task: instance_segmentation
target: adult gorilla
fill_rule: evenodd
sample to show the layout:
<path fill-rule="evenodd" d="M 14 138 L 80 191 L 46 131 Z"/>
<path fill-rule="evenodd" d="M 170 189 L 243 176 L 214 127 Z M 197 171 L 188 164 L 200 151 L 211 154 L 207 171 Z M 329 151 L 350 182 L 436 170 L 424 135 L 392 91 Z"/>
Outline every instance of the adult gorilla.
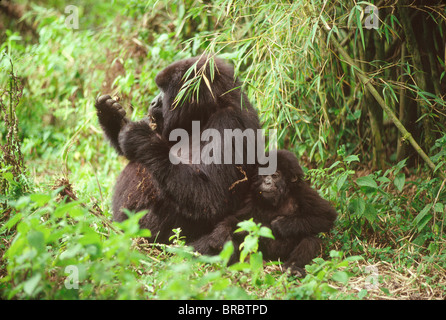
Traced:
<path fill-rule="evenodd" d="M 201 133 L 207 129 L 215 129 L 224 137 L 224 129 L 260 129 L 257 114 L 240 88 L 240 84 L 234 77 L 233 67 L 216 58 L 201 56 L 175 62 L 160 72 L 154 79 L 162 93 L 152 102 L 151 111 L 152 124 L 149 118 L 134 123 L 125 117 L 125 112 L 119 104 L 107 95 L 95 100 L 100 124 L 115 149 L 130 161 L 117 180 L 113 198 L 113 215 L 115 220 L 122 221 L 128 217 L 121 209 L 125 208 L 135 212 L 148 209 L 149 213 L 140 220 L 140 226 L 151 230 L 153 240 L 166 244 L 173 228 L 180 227 L 187 240 L 193 240 L 211 231 L 219 221 L 238 210 L 249 188 L 247 178 L 254 172 L 255 164 L 246 164 L 246 156 L 243 164 L 230 164 L 206 163 L 194 161 L 188 154 L 174 154 L 180 158 L 189 157 L 189 161 L 173 164 L 171 160 L 171 147 L 177 142 L 168 140 L 173 129 L 183 129 L 191 138 L 192 153 L 197 151 L 201 152 L 207 143 L 198 137 L 199 141 L 192 136 L 193 121 L 198 121 Z M 242 152 L 246 154 L 246 144 Z"/>

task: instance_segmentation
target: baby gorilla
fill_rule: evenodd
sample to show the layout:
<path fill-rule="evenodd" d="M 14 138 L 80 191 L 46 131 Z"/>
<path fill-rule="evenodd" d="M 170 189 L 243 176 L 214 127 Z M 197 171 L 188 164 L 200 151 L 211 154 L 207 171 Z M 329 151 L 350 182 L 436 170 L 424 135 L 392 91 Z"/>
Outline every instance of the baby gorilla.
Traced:
<path fill-rule="evenodd" d="M 305 275 L 304 266 L 317 256 L 321 249 L 321 240 L 317 237 L 318 233 L 330 231 L 338 214 L 327 200 L 322 199 L 319 195 L 303 178 L 304 174 L 294 154 L 280 149 L 277 153 L 277 171 L 272 175 L 263 176 L 258 175 L 252 183 L 250 193 L 243 208 L 219 223 L 211 233 L 199 239 L 192 244 L 197 251 L 204 254 L 215 254 L 219 252 L 226 241 L 233 241 L 236 252 L 242 240 L 242 236 L 233 233 L 238 222 L 253 217 L 255 221 L 271 229 L 276 240 L 261 237 L 259 241 L 259 249 L 263 254 L 265 260 L 283 260 L 285 267 L 295 274 Z M 237 257 L 237 251 L 229 262 L 234 262 Z"/>

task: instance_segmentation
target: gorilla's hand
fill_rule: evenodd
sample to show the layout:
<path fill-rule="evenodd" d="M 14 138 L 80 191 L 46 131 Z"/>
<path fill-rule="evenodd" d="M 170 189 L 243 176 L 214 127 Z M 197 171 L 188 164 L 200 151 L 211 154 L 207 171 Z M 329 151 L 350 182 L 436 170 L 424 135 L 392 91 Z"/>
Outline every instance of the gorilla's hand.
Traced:
<path fill-rule="evenodd" d="M 108 95 L 103 95 L 97 98 L 95 102 L 95 106 L 97 110 L 98 117 L 101 124 L 102 125 L 110 124 L 121 125 L 121 121 L 125 118 L 126 113 L 122 106 Z"/>
<path fill-rule="evenodd" d="M 290 273 L 290 274 L 299 278 L 302 278 L 306 276 L 306 272 L 305 268 L 299 267 L 297 266 L 295 262 L 291 261 L 289 261 L 284 264 L 285 269 Z"/>
<path fill-rule="evenodd" d="M 277 216 L 271 223 L 271 229 L 273 233 L 273 235 L 278 236 L 282 236 L 284 235 L 282 230 L 284 225 L 286 221 L 286 217 L 284 216 Z"/>
<path fill-rule="evenodd" d="M 136 122 L 130 122 L 125 125 L 121 131 L 119 135 L 119 143 L 120 147 L 123 152 L 124 156 L 130 160 L 142 160 L 146 158 L 148 151 L 153 144 L 159 142 L 160 138 L 151 128 L 151 124 L 148 118 L 144 118 L 143 120 Z"/>
<path fill-rule="evenodd" d="M 126 113 L 122 106 L 108 95 L 103 95 L 96 99 L 95 104 L 95 109 L 96 107 L 99 122 L 111 144 L 116 149 L 119 154 L 122 154 L 122 151 L 119 145 L 118 138 L 121 129 L 130 121 L 125 117 Z"/>

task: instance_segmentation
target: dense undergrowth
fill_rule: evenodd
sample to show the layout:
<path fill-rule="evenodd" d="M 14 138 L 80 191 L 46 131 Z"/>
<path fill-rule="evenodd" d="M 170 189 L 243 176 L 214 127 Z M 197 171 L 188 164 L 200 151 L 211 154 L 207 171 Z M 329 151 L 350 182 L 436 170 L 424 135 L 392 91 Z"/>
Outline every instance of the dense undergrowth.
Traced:
<path fill-rule="evenodd" d="M 0 132 L 2 157 L 0 161 L 0 294 L 3 299 L 356 299 L 445 298 L 446 284 L 445 181 L 421 163 L 417 168 L 409 167 L 406 160 L 388 162 L 380 169 L 372 168 L 371 150 L 356 129 L 361 117 L 361 109 L 354 110 L 355 99 L 361 99 L 365 87 L 355 86 L 356 96 L 348 104 L 337 106 L 310 103 L 318 100 L 327 87 L 336 88 L 336 77 L 308 81 L 309 71 L 325 55 L 313 29 L 302 20 L 296 36 L 307 40 L 294 43 L 303 60 L 293 61 L 290 44 L 296 35 L 284 19 L 294 8 L 284 2 L 273 9 L 273 2 L 252 2 L 257 14 L 248 15 L 239 4 L 230 5 L 230 1 L 218 1 L 208 7 L 200 1 L 115 1 L 111 3 L 77 2 L 79 28 L 69 29 L 65 4 L 55 1 L 23 2 L 23 5 L 2 6 L 4 19 L 0 47 L 0 114 L 2 121 Z M 148 243 L 144 239 L 149 230 L 139 230 L 137 222 L 143 212 L 122 223 L 111 222 L 110 201 L 115 178 L 125 164 L 103 138 L 93 105 L 95 97 L 102 93 L 117 94 L 133 119 L 142 118 L 157 90 L 153 80 L 158 71 L 173 61 L 203 52 L 212 51 L 233 62 L 265 126 L 279 129 L 279 146 L 292 150 L 300 157 L 308 178 L 324 197 L 332 203 L 340 214 L 333 232 L 322 235 L 325 251 L 307 267 L 308 276 L 299 279 L 284 273 L 278 262 L 264 263 L 253 241 L 262 235 L 260 226 L 250 223 L 244 225 L 251 235 L 247 258 L 232 266 L 226 265 L 233 248 L 228 244 L 218 257 L 199 256 L 186 246 L 179 229 L 168 246 Z M 446 159 L 446 135 L 440 135 L 445 124 L 438 121 L 439 135 L 428 151 L 439 172 Z M 231 29 L 231 20 L 234 26 L 243 21 L 244 27 Z M 337 127 L 343 134 L 334 134 Z"/>

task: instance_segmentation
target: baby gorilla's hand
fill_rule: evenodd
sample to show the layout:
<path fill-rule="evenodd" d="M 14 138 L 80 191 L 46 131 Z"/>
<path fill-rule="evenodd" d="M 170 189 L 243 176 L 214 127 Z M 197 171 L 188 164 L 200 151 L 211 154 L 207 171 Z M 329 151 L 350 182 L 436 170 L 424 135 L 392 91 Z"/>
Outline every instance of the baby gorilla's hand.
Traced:
<path fill-rule="evenodd" d="M 271 229 L 273 233 L 273 235 L 278 236 L 283 236 L 283 232 L 281 230 L 286 222 L 286 217 L 284 216 L 277 216 L 271 223 Z"/>

